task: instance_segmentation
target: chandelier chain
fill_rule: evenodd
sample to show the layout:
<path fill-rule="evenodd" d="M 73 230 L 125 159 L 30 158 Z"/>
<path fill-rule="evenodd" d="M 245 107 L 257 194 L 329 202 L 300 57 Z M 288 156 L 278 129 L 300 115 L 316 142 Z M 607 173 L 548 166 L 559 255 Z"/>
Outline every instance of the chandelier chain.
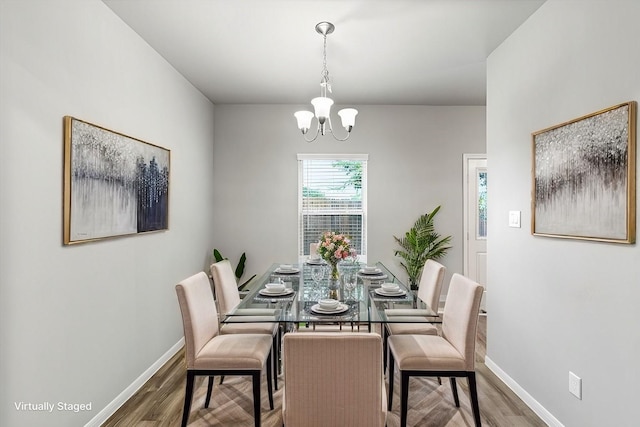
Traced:
<path fill-rule="evenodd" d="M 321 74 L 322 78 L 320 83 L 321 89 L 321 96 L 326 96 L 327 90 L 332 93 L 330 84 L 329 73 L 327 66 L 327 37 L 325 33 L 323 36 L 324 40 L 323 49 L 323 69 Z"/>

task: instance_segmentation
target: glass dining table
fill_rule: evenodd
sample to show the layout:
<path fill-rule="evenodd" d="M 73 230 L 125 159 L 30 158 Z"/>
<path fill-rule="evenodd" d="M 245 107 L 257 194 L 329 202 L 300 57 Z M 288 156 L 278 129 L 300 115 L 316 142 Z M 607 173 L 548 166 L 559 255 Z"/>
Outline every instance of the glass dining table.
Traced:
<path fill-rule="evenodd" d="M 330 268 L 323 262 L 310 260 L 302 263 L 289 265 L 274 264 L 260 277 L 252 281 L 244 292 L 244 296 L 237 308 L 222 318 L 221 323 L 266 322 L 278 322 L 285 325 L 289 331 L 304 327 L 314 329 L 316 325 L 329 324 L 351 327 L 366 327 L 370 332 L 375 324 L 388 323 L 417 322 L 416 317 L 411 315 L 410 309 L 419 308 L 425 323 L 441 323 L 441 317 L 423 302 L 380 262 L 365 268 L 364 264 L 343 261 L 339 265 L 340 277 L 337 295 L 340 304 L 335 308 L 323 309 L 318 302 L 329 297 L 329 282 Z M 266 285 L 272 283 L 284 283 L 284 290 L 278 291 L 267 289 Z M 390 283 L 399 285 L 395 291 L 386 289 Z"/>

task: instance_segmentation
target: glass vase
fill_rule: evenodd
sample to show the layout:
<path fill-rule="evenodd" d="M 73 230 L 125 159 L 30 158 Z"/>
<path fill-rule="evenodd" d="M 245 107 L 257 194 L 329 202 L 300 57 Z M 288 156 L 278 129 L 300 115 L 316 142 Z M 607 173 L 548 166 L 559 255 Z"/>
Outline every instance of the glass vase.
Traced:
<path fill-rule="evenodd" d="M 337 264 L 331 263 L 331 272 L 330 276 L 328 280 L 328 284 L 329 298 L 339 300 L 340 275 L 339 270 Z"/>

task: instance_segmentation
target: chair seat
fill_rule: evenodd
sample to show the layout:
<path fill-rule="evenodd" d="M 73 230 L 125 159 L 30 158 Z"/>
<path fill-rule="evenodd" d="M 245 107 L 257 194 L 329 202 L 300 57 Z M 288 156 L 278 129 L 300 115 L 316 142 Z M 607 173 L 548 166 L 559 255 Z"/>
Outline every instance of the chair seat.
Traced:
<path fill-rule="evenodd" d="M 272 335 L 277 332 L 278 324 L 276 323 L 228 323 L 221 326 L 220 331 L 221 335 L 234 334 L 265 334 Z"/>
<path fill-rule="evenodd" d="M 410 335 L 414 334 L 419 335 L 438 335 L 438 330 L 436 326 L 427 322 L 428 319 L 418 316 L 401 316 L 402 323 L 392 323 L 394 322 L 387 323 L 388 330 L 390 335 Z M 393 317 L 389 318 L 393 320 Z M 410 322 L 416 322 L 414 323 L 408 323 Z"/>
<path fill-rule="evenodd" d="M 264 334 L 230 334 L 216 336 L 205 345 L 196 356 L 193 369 L 208 370 L 251 370 L 262 369 L 270 353 L 272 342 L 272 336 Z"/>
<path fill-rule="evenodd" d="M 263 323 L 269 323 L 278 321 L 274 316 L 250 316 L 240 315 L 238 316 L 230 316 L 226 319 L 224 324 L 248 323 L 250 322 Z"/>
<path fill-rule="evenodd" d="M 388 340 L 389 347 L 393 353 L 396 362 L 400 370 L 405 371 L 465 371 L 465 361 L 463 356 L 446 340 L 440 336 L 428 335 L 391 335 Z"/>
<path fill-rule="evenodd" d="M 408 309 L 385 309 L 384 311 L 386 316 L 428 316 L 433 315 L 433 311 L 426 309 L 418 309 L 410 308 Z"/>
<path fill-rule="evenodd" d="M 236 308 L 230 314 L 242 316 L 275 316 L 277 310 L 272 308 L 244 308 L 240 309 Z"/>

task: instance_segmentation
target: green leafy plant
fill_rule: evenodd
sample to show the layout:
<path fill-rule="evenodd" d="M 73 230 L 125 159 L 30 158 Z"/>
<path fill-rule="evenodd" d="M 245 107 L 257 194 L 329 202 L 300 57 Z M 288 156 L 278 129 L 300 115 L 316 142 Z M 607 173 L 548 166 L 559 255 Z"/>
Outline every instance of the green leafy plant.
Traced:
<path fill-rule="evenodd" d="M 240 280 L 244 274 L 246 259 L 246 254 L 243 252 L 237 265 L 234 272 L 238 285 L 238 289 L 240 290 L 252 280 L 256 275 L 256 273 L 247 280 L 240 284 Z M 213 256 L 217 263 L 228 258 L 222 256 L 220 252 L 216 248 L 213 251 Z"/>
<path fill-rule="evenodd" d="M 448 246 L 451 240 L 451 236 L 442 237 L 435 231 L 434 218 L 442 206 L 438 206 L 431 212 L 420 216 L 410 230 L 401 238 L 394 236 L 395 241 L 400 245 L 401 249 L 395 251 L 395 255 L 402 258 L 405 261 L 400 263 L 407 273 L 409 280 L 412 289 L 416 289 L 419 278 L 425 263 L 428 259 L 432 259 L 436 260 L 443 257 L 452 246 Z"/>

